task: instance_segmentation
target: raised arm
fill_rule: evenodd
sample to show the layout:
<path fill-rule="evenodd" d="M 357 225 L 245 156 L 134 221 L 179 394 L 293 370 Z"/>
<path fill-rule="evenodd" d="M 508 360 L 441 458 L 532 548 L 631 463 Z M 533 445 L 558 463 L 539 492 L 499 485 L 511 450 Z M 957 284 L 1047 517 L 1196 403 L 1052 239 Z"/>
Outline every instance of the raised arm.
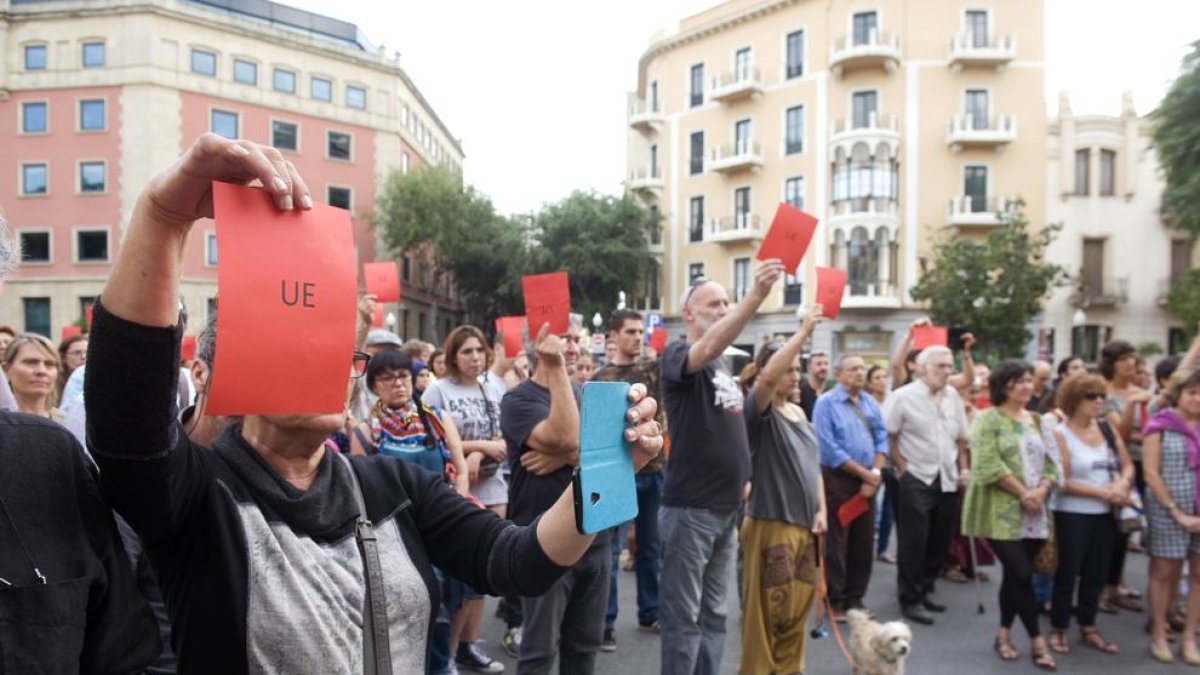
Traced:
<path fill-rule="evenodd" d="M 959 390 L 967 388 L 974 380 L 974 364 L 972 350 L 976 342 L 974 335 L 970 333 L 965 333 L 962 337 L 962 371 L 951 376 L 949 381 L 950 385 Z"/>
<path fill-rule="evenodd" d="M 783 273 L 783 265 L 777 258 L 761 262 L 754 274 L 754 283 L 747 296 L 735 305 L 726 315 L 711 326 L 702 337 L 690 346 L 685 369 L 688 374 L 698 373 L 724 353 L 754 316 L 760 306 Z"/>
<path fill-rule="evenodd" d="M 548 454 L 570 454 L 579 450 L 580 419 L 579 411 L 563 356 L 563 339 L 549 333 L 549 323 L 543 325 L 537 337 L 536 346 L 538 357 L 537 370 L 546 369 L 544 373 L 551 398 L 549 415 L 532 429 L 526 441 L 526 445 L 536 451 Z"/>
<path fill-rule="evenodd" d="M 779 382 L 786 374 L 815 328 L 816 324 L 821 321 L 823 308 L 819 303 L 809 307 L 799 328 L 784 345 L 775 352 L 760 371 L 753 389 L 755 411 L 759 414 L 765 412 L 770 405 Z"/>

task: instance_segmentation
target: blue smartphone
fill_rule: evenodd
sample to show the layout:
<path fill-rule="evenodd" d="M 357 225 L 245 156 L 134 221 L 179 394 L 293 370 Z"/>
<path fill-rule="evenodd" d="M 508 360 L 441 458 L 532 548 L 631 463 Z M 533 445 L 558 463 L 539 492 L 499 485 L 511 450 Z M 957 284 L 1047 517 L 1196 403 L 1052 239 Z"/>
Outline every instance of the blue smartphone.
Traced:
<path fill-rule="evenodd" d="M 634 468 L 629 444 L 623 437 L 628 424 L 626 414 L 630 406 L 628 398 L 630 384 L 622 382 L 587 382 L 582 387 L 580 441 L 580 462 L 573 476 L 573 487 L 577 530 L 583 534 L 593 534 L 621 524 L 635 517 L 638 511 Z"/>

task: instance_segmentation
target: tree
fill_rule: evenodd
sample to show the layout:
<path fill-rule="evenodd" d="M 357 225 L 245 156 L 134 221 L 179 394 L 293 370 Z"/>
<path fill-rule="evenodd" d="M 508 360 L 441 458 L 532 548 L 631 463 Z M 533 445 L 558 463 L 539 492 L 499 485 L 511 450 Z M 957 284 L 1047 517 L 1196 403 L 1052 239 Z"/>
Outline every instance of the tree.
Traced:
<path fill-rule="evenodd" d="M 1196 328 L 1200 321 L 1200 269 L 1191 269 L 1178 278 L 1173 285 L 1167 297 L 1167 306 L 1172 315 L 1181 321 L 1189 339 L 1194 337 Z"/>
<path fill-rule="evenodd" d="M 1200 234 L 1200 125 L 1196 124 L 1200 116 L 1200 41 L 1192 44 L 1192 51 L 1184 58 L 1180 72 L 1158 108 L 1151 116 L 1153 141 L 1166 178 L 1161 207 L 1164 219 L 1171 226 L 1194 235 Z"/>
<path fill-rule="evenodd" d="M 538 271 L 565 270 L 569 272 L 573 310 L 587 316 L 597 312 L 605 316 L 614 309 L 620 290 L 635 296 L 643 288 L 646 277 L 656 263 L 648 248 L 648 233 L 658 225 L 655 213 L 642 206 L 629 195 L 618 197 L 577 191 L 558 203 L 547 205 L 534 217 L 533 237 L 540 246 L 535 250 Z"/>
<path fill-rule="evenodd" d="M 910 294 L 915 301 L 928 301 L 933 322 L 945 326 L 965 326 L 975 334 L 985 357 L 1018 357 L 1023 355 L 1031 336 L 1026 326 L 1041 310 L 1042 301 L 1051 288 L 1063 285 L 1066 280 L 1063 268 L 1044 260 L 1045 251 L 1062 226 L 1054 223 L 1034 232 L 1023 214 L 1024 202 L 1019 202 L 1013 215 L 990 233 L 984 243 L 957 236 L 950 229 L 934 245 L 932 266 L 924 270 Z"/>

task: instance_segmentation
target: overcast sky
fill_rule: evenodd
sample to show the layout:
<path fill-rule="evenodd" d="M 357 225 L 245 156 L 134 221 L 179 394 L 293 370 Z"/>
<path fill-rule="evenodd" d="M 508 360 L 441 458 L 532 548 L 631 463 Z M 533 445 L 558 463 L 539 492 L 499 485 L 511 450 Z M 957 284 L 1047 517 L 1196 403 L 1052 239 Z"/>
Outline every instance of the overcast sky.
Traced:
<path fill-rule="evenodd" d="M 673 29 L 679 19 L 716 4 L 715 0 L 611 0 L 589 3 L 555 0 L 460 0 L 455 2 L 352 0 L 280 0 L 288 4 L 356 23 L 374 43 L 400 52 L 403 67 L 455 136 L 464 141 L 466 179 L 489 196 L 504 213 L 527 212 L 582 188 L 617 194 L 625 171 L 626 93 L 636 87 L 637 60 L 656 32 Z M 1133 90 L 1139 114 L 1153 110 L 1173 78 L 1189 43 L 1200 38 L 1200 0 L 1142 0 L 1116 3 L 1091 0 L 1046 0 L 1046 101 L 1054 115 L 1060 89 L 1069 88 L 1073 112 L 1118 114 L 1123 90 Z"/>

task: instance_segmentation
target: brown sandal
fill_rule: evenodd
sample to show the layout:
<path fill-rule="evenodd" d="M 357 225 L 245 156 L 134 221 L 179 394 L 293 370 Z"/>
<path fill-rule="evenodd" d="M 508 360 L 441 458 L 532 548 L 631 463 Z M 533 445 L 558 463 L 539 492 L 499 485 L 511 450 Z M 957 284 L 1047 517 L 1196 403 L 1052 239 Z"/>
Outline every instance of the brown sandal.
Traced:
<path fill-rule="evenodd" d="M 993 649 L 1002 661 L 1013 661 L 1020 657 L 1019 653 L 1016 649 L 1011 640 L 1002 640 L 998 635 L 994 640 Z"/>
<path fill-rule="evenodd" d="M 1041 670 L 1049 672 L 1057 672 L 1057 665 L 1049 650 L 1044 649 L 1040 650 L 1035 650 L 1031 651 L 1031 656 L 1034 666 Z"/>
<path fill-rule="evenodd" d="M 1066 631 L 1055 629 L 1050 631 L 1047 643 L 1051 651 L 1061 655 L 1069 654 L 1071 650 L 1069 643 L 1066 637 Z"/>
<path fill-rule="evenodd" d="M 1081 641 L 1083 645 L 1106 654 L 1114 655 L 1119 654 L 1119 649 L 1118 645 L 1104 638 L 1097 629 L 1093 627 L 1081 628 Z"/>

